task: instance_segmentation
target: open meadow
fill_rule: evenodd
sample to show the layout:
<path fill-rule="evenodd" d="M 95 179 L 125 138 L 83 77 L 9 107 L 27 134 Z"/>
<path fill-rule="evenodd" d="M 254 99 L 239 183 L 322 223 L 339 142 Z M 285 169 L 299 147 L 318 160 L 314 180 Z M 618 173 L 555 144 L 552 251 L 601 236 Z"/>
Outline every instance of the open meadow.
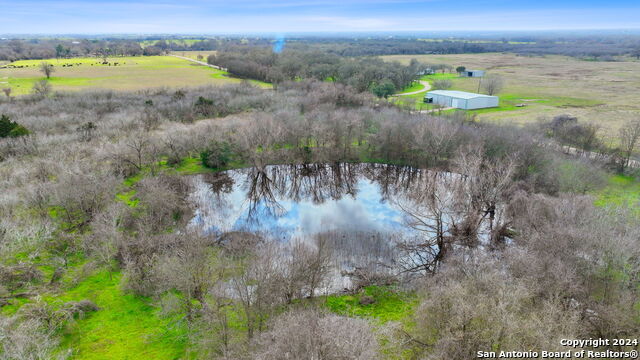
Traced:
<path fill-rule="evenodd" d="M 468 69 L 479 69 L 502 76 L 505 81 L 504 89 L 499 93 L 501 107 L 493 109 L 476 110 L 479 120 L 506 123 L 526 124 L 535 122 L 542 117 L 550 118 L 560 114 L 571 114 L 577 116 L 581 122 L 590 122 L 602 127 L 602 135 L 614 135 L 625 121 L 640 117 L 640 105 L 637 101 L 637 95 L 640 90 L 640 61 L 601 62 L 587 61 L 561 56 L 520 56 L 515 54 L 485 53 L 480 54 L 434 55 L 395 55 L 382 57 L 387 61 L 398 61 L 407 65 L 412 58 L 428 64 L 448 64 L 454 67 L 464 66 Z M 478 92 L 479 78 L 459 78 L 452 73 L 453 90 Z M 421 102 L 423 94 L 413 96 Z"/>
<path fill-rule="evenodd" d="M 175 51 L 171 52 L 171 54 L 189 58 L 197 60 L 200 60 L 197 56 L 201 56 L 201 61 L 205 61 L 206 62 L 209 55 L 214 55 L 218 52 L 214 50 L 210 50 L 212 51 Z"/>
<path fill-rule="evenodd" d="M 178 87 L 212 85 L 221 85 L 241 82 L 242 80 L 234 77 L 223 71 L 204 66 L 171 56 L 142 56 L 138 57 L 114 57 L 108 59 L 108 64 L 102 64 L 102 59 L 92 58 L 50 59 L 44 61 L 54 65 L 54 71 L 49 81 L 54 91 L 71 91 L 91 89 L 100 89 L 121 90 L 125 91 L 164 87 Z M 0 88 L 11 87 L 13 95 L 19 95 L 28 94 L 36 82 L 46 78 L 40 70 L 40 65 L 43 60 L 22 60 L 7 65 L 0 69 Z"/>

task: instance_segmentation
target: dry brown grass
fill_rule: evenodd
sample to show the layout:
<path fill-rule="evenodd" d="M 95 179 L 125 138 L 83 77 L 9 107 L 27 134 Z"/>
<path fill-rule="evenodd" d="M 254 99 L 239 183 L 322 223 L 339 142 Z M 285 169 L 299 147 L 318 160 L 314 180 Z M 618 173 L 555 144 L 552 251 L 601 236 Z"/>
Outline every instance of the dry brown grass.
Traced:
<path fill-rule="evenodd" d="M 640 61 L 602 62 L 583 61 L 573 58 L 558 56 L 532 57 L 507 54 L 490 53 L 486 54 L 433 55 L 408 55 L 386 56 L 382 58 L 389 61 L 393 60 L 408 63 L 412 57 L 426 63 L 443 63 L 455 66 L 465 66 L 469 69 L 485 69 L 488 73 L 501 75 L 505 80 L 505 87 L 501 94 L 505 99 L 527 103 L 526 107 L 508 109 L 504 111 L 482 111 L 478 113 L 479 120 L 523 124 L 535 122 L 539 117 L 551 117 L 565 112 L 578 116 L 582 121 L 595 123 L 602 127 L 602 135 L 614 135 L 626 120 L 640 118 L 640 103 L 637 98 L 640 91 Z M 454 81 L 454 89 L 477 92 L 478 79 L 461 79 Z"/>

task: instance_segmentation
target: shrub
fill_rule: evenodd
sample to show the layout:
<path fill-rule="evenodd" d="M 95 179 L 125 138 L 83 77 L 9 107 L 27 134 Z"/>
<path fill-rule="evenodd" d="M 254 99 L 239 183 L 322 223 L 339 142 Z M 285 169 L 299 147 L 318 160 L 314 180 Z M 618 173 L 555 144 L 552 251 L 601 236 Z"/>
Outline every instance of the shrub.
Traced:
<path fill-rule="evenodd" d="M 371 92 L 375 95 L 379 97 L 383 97 L 386 98 L 391 95 L 396 91 L 396 87 L 395 86 L 391 81 L 387 80 L 383 82 L 378 84 L 372 84 L 371 88 Z"/>
<path fill-rule="evenodd" d="M 433 88 L 437 90 L 443 90 L 450 89 L 452 86 L 452 81 L 447 79 L 440 79 L 435 81 L 434 80 Z"/>
<path fill-rule="evenodd" d="M 213 141 L 207 149 L 201 152 L 200 157 L 203 165 L 206 167 L 215 169 L 223 167 L 227 165 L 232 161 L 234 153 L 231 144 L 225 142 Z"/>
<path fill-rule="evenodd" d="M 373 332 L 372 326 L 365 320 L 338 316 L 333 314 L 325 314 L 311 310 L 299 310 L 284 313 L 273 320 L 269 330 L 262 334 L 256 342 L 257 350 L 254 354 L 254 358 L 266 360 L 287 358 L 292 359 L 324 359 L 328 360 L 349 359 L 359 360 L 370 359 L 379 359 L 379 344 Z"/>
<path fill-rule="evenodd" d="M 10 120 L 8 116 L 4 114 L 0 116 L 0 138 L 11 137 L 18 137 L 28 135 L 29 133 L 28 129 L 17 123 Z"/>
<path fill-rule="evenodd" d="M 44 97 L 48 96 L 50 94 L 51 90 L 51 86 L 47 80 L 42 80 L 36 83 L 35 83 L 32 89 L 32 93 L 37 96 Z"/>

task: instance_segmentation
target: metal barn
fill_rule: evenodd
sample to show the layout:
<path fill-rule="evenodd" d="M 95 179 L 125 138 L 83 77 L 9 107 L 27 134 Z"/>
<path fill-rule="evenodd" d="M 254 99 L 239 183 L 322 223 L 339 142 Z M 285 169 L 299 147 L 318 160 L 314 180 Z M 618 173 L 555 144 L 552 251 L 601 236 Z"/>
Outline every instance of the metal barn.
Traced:
<path fill-rule="evenodd" d="M 485 73 L 485 71 L 483 70 L 466 70 L 461 73 L 462 78 L 463 77 L 483 77 Z"/>
<path fill-rule="evenodd" d="M 450 107 L 467 110 L 495 107 L 499 106 L 499 97 L 460 91 L 442 90 L 436 90 L 427 93 L 424 98 L 424 103 L 432 103 L 441 105 L 445 107 Z"/>

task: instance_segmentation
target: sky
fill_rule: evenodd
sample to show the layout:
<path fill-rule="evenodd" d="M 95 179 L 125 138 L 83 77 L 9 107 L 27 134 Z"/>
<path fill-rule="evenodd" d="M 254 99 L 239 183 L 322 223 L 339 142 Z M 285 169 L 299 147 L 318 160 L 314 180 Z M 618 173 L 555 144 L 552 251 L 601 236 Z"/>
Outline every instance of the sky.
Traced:
<path fill-rule="evenodd" d="M 0 0 L 0 34 L 214 34 L 318 32 L 469 31 L 626 29 L 640 29 L 640 0 L 438 0 L 194 0 L 4 0 Z"/>

